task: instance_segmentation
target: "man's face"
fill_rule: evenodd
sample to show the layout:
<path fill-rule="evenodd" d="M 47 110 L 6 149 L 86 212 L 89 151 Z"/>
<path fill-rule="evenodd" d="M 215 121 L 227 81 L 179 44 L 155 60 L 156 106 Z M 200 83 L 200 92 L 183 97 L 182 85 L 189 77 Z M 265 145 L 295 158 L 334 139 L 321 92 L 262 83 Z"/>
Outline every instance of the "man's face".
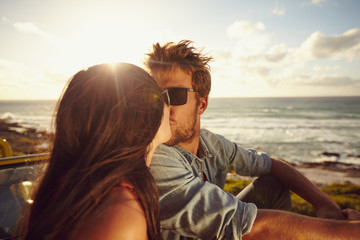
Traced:
<path fill-rule="evenodd" d="M 198 113 L 198 106 L 196 98 L 197 93 L 193 92 L 188 92 L 187 103 L 183 105 L 177 106 L 170 106 L 170 125 L 172 133 L 171 139 L 164 144 L 172 146 L 180 143 L 190 141 L 193 137 L 198 129 L 199 124 L 197 124 L 199 120 Z M 172 69 L 174 70 L 163 71 L 159 70 L 154 73 L 154 77 L 161 89 L 166 89 L 171 87 L 175 87 L 192 88 L 192 76 L 179 68 Z"/>

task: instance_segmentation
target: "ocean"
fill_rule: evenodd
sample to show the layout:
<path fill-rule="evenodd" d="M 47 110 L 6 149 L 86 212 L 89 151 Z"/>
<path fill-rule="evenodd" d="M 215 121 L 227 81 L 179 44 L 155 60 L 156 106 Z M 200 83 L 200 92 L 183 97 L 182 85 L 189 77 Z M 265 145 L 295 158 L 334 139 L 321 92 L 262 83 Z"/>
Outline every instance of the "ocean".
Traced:
<path fill-rule="evenodd" d="M 202 118 L 201 127 L 222 135 L 244 147 L 258 150 L 294 163 L 307 162 L 335 161 L 360 165 L 360 97 L 320 97 L 318 98 L 210 98 L 208 107 Z M 0 118 L 19 123 L 26 127 L 33 127 L 43 130 L 51 131 L 51 123 L 56 101 L 51 100 L 47 101 L 0 101 Z M 323 156 L 324 152 L 337 153 L 339 156 Z"/>

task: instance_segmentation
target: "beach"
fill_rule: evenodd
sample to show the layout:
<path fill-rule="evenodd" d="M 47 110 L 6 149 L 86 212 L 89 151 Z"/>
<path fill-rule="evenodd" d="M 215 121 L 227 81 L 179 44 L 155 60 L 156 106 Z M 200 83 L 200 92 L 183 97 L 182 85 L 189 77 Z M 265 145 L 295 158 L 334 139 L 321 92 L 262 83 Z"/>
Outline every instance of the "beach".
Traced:
<path fill-rule="evenodd" d="M 308 178 L 308 179 L 317 184 L 323 185 L 327 185 L 333 183 L 338 183 L 345 184 L 350 183 L 358 185 L 360 185 L 360 171 L 359 169 L 355 170 L 339 170 L 339 171 L 319 169 L 315 168 L 303 168 L 297 167 L 298 172 L 299 171 Z M 353 176 L 354 172 L 356 172 L 357 177 Z"/>
<path fill-rule="evenodd" d="M 353 184 L 360 185 L 360 171 L 359 167 L 355 167 L 351 166 L 343 168 L 344 167 L 329 167 L 325 165 L 320 165 L 315 167 L 311 166 L 307 167 L 296 166 L 295 168 L 308 178 L 308 179 L 317 184 L 322 186 L 334 183 L 348 184 L 349 183 Z"/>
<path fill-rule="evenodd" d="M 360 169 L 357 167 L 349 166 L 345 168 L 343 167 L 330 167 L 325 164 L 320 164 L 316 166 L 300 166 L 291 164 L 300 172 L 312 182 L 317 186 L 321 187 L 335 183 L 344 184 L 353 184 L 360 185 Z M 254 180 L 257 177 L 250 177 L 240 176 L 235 174 L 229 173 L 227 178 L 234 179 Z"/>

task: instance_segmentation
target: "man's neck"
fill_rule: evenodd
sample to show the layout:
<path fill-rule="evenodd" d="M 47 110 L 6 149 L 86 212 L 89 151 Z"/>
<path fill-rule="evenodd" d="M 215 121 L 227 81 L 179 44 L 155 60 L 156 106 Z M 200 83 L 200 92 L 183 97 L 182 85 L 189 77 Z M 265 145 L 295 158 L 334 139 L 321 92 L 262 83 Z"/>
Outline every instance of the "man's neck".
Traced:
<path fill-rule="evenodd" d="M 200 139 L 200 135 L 198 134 L 197 134 L 192 138 L 190 139 L 185 142 L 181 142 L 177 144 L 179 146 L 194 154 L 195 155 L 199 154 L 198 153 Z"/>

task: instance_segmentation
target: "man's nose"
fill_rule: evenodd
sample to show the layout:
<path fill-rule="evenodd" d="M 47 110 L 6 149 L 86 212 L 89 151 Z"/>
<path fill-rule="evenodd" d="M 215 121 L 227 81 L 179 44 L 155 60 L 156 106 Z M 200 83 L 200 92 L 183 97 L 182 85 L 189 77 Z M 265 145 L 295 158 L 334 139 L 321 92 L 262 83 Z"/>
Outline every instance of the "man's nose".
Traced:
<path fill-rule="evenodd" d="M 171 105 L 169 107 L 170 116 L 172 116 L 174 114 L 176 107 L 175 107 Z"/>

